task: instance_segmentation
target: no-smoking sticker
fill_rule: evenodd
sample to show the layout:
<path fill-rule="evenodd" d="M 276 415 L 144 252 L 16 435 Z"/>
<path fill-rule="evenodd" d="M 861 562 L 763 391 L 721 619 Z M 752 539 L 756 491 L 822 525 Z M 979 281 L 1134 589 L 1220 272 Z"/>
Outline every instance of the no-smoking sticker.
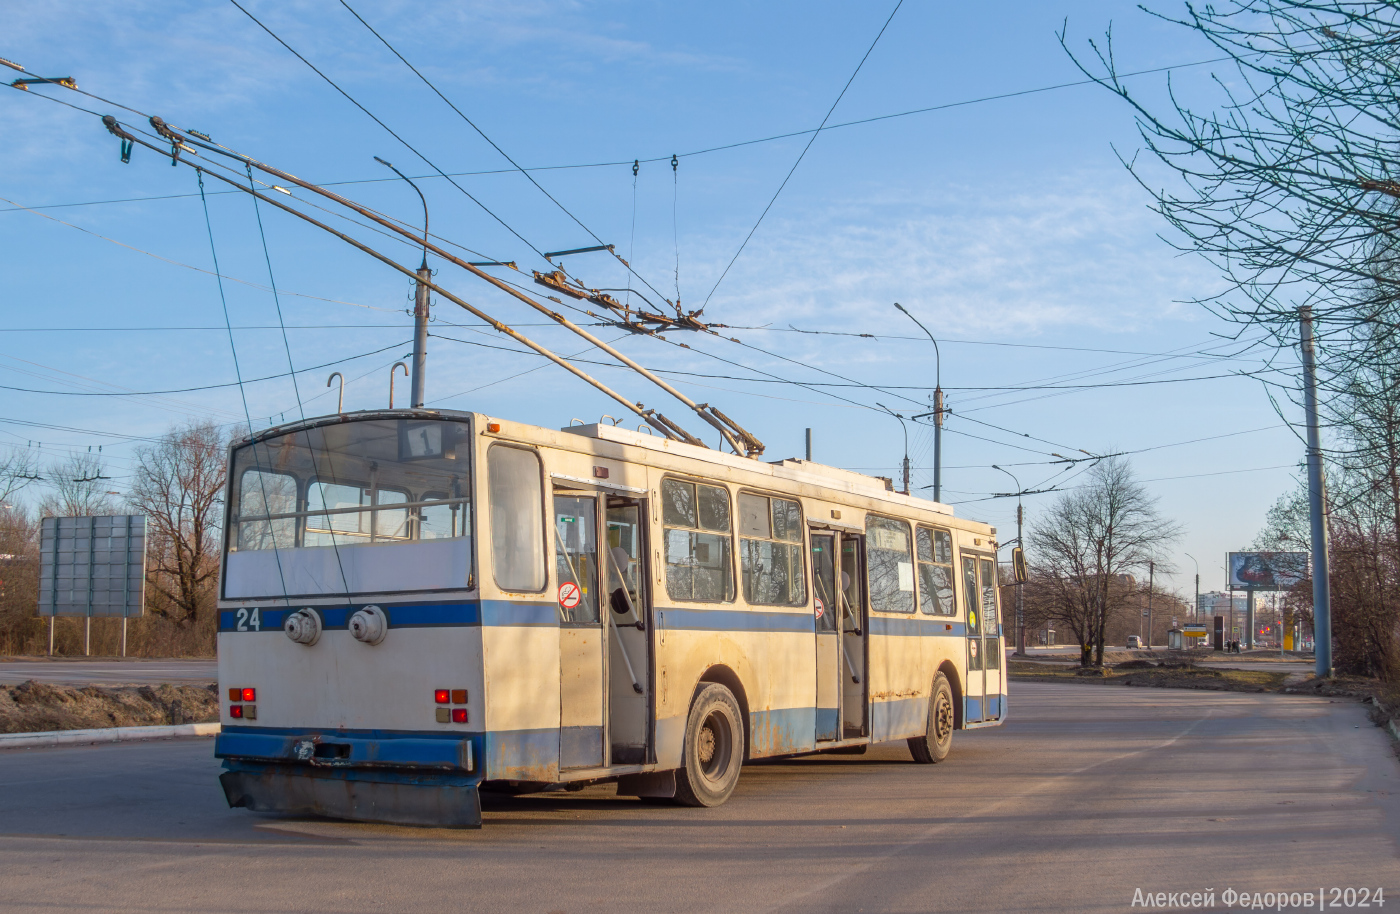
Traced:
<path fill-rule="evenodd" d="M 570 582 L 566 582 L 559 587 L 558 594 L 558 601 L 561 606 L 566 609 L 572 609 L 578 606 L 581 600 L 581 591 L 577 584 Z"/>
<path fill-rule="evenodd" d="M 822 599 L 818 597 L 814 599 L 814 613 L 816 618 L 822 618 L 824 611 L 824 605 Z"/>

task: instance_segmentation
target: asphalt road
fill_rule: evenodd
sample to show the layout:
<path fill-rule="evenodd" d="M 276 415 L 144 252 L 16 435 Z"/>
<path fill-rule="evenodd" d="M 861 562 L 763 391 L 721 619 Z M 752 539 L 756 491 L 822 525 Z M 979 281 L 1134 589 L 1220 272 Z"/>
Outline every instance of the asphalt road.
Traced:
<path fill-rule="evenodd" d="M 1384 887 L 1389 902 L 1400 899 L 1400 770 L 1385 734 L 1368 723 L 1359 704 L 1306 697 L 1019 683 L 1013 685 L 1013 721 L 1003 728 L 956 734 L 953 755 L 941 766 L 915 766 L 902 745 L 881 746 L 864 757 L 822 756 L 749 766 L 729 804 L 700 811 L 611 796 L 609 789 L 488 801 L 484 830 L 454 832 L 275 817 L 224 808 L 209 740 L 2 752 L 0 760 L 0 911 L 325 911 L 722 912 L 1131 911 L 1135 891 L 1315 891 L 1317 887 Z"/>
<path fill-rule="evenodd" d="M 47 683 L 79 686 L 98 685 L 157 685 L 163 683 L 211 683 L 217 679 L 217 661 L 212 660 L 53 660 L 0 660 L 0 685 L 17 685 L 29 679 Z"/>

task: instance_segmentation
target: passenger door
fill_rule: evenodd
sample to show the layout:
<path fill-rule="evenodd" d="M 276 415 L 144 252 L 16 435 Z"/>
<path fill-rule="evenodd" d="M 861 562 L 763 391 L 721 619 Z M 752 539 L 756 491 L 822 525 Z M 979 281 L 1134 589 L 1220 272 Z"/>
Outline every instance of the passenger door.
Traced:
<path fill-rule="evenodd" d="M 604 637 L 598 546 L 599 524 L 597 496 L 555 493 L 553 502 L 556 561 L 557 600 L 560 624 L 560 706 L 559 761 L 561 769 L 599 767 L 604 764 Z"/>
<path fill-rule="evenodd" d="M 645 540 L 646 501 L 640 499 L 608 495 L 606 515 L 606 547 L 602 557 L 607 596 L 604 609 L 608 663 L 608 722 L 609 764 L 639 764 L 654 761 L 652 738 L 654 727 L 652 636 L 654 629 L 648 584 L 650 580 L 647 544 Z"/>
<path fill-rule="evenodd" d="M 988 558 L 979 558 L 979 571 L 981 590 L 984 672 L 984 720 L 994 720 L 1002 717 L 1001 698 L 1003 691 L 1003 650 L 998 607 L 998 580 L 995 560 Z"/>
<path fill-rule="evenodd" d="M 841 713 L 842 672 L 841 637 L 838 633 L 841 599 L 837 586 L 836 534 L 812 532 L 811 536 L 813 609 L 815 618 L 816 682 L 816 740 L 833 741 L 842 739 Z"/>
<path fill-rule="evenodd" d="M 864 536 L 843 533 L 838 535 L 839 551 L 839 593 L 841 608 L 838 618 L 842 659 L 842 699 L 841 703 L 842 737 L 848 739 L 869 735 L 867 711 L 868 678 L 866 674 L 867 658 L 867 617 L 864 552 Z"/>
<path fill-rule="evenodd" d="M 985 675 L 983 671 L 985 648 L 983 633 L 983 617 L 980 592 L 978 586 L 977 557 L 964 555 L 960 558 L 966 611 L 966 678 L 964 723 L 975 723 L 984 720 L 985 694 Z"/>

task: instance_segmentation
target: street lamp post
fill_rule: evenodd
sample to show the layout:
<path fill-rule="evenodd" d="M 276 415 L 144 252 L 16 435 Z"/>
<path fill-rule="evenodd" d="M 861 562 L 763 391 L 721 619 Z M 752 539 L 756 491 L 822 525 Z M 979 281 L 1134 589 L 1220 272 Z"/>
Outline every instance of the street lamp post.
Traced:
<path fill-rule="evenodd" d="M 1015 656 L 1025 656 L 1025 626 L 1024 621 L 1023 582 L 1017 581 L 1016 630 L 1016 647 Z M 1012 478 L 1016 486 L 1018 502 L 1017 507 L 1017 547 L 1024 551 L 1023 532 L 1023 510 L 1022 497 L 1024 490 L 1016 476 L 1003 468 L 995 464 L 991 467 L 1004 473 Z"/>
<path fill-rule="evenodd" d="M 1199 622 L 1200 599 L 1199 582 L 1200 575 L 1199 572 L 1199 564 L 1195 557 L 1188 553 L 1182 553 L 1191 558 L 1196 568 L 1195 581 L 1195 600 L 1192 617 L 1194 622 Z"/>
<path fill-rule="evenodd" d="M 935 502 L 941 502 L 941 433 L 944 411 L 941 384 L 941 355 L 937 341 L 924 325 L 900 304 L 896 302 L 894 306 L 918 325 L 927 334 L 935 349 L 935 385 L 933 418 L 934 416 L 934 471 L 933 494 Z"/>
<path fill-rule="evenodd" d="M 418 409 L 424 406 L 427 328 L 430 302 L 428 284 L 431 278 L 431 272 L 427 264 L 427 258 L 429 215 L 425 197 L 415 183 L 387 161 L 375 156 L 375 160 L 389 168 L 412 187 L 419 194 L 424 210 L 423 258 L 417 276 L 414 313 L 415 329 L 411 381 L 411 406 Z"/>
<path fill-rule="evenodd" d="M 910 494 L 910 462 L 908 451 L 907 427 L 903 416 L 891 410 L 882 403 L 877 402 L 877 406 L 899 420 L 904 436 L 904 448 L 902 464 L 902 491 L 906 496 Z"/>

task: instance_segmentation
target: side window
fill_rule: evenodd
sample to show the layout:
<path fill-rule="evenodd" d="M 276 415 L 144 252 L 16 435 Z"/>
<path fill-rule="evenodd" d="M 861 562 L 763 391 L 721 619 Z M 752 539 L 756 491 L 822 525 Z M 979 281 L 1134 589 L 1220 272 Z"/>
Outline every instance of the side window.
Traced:
<path fill-rule="evenodd" d="M 917 557 L 919 577 L 920 605 L 923 613 L 950 616 L 955 614 L 951 535 L 948 531 L 920 526 L 916 532 Z"/>
<path fill-rule="evenodd" d="M 909 525 L 903 522 L 874 515 L 866 515 L 867 554 L 870 606 L 873 611 L 908 613 L 914 613 L 914 566 Z"/>
<path fill-rule="evenodd" d="M 291 517 L 268 519 L 277 515 L 292 514 L 298 510 L 298 487 L 296 478 L 288 474 L 250 468 L 244 471 L 239 481 L 237 531 L 236 543 L 231 551 L 295 548 L 296 519 Z"/>
<path fill-rule="evenodd" d="M 779 605 L 803 605 L 806 601 L 802 555 L 802 521 L 800 503 L 790 500 L 740 493 L 738 497 L 741 571 L 745 601 L 754 604 Z"/>
<path fill-rule="evenodd" d="M 725 488 L 666 478 L 662 483 L 663 517 L 667 590 L 671 599 L 701 602 L 728 602 L 734 598 L 733 565 L 731 555 L 731 516 L 728 492 Z"/>
<path fill-rule="evenodd" d="M 967 632 L 969 636 L 979 635 L 981 631 L 980 622 L 981 617 L 977 584 L 976 559 L 963 555 L 962 560 L 965 598 L 964 603 L 967 609 Z"/>
<path fill-rule="evenodd" d="M 541 468 L 538 456 L 532 451 L 497 444 L 488 451 L 488 474 L 493 570 L 497 585 L 507 591 L 536 592 L 544 590 L 546 582 L 543 519 L 543 498 Z"/>

